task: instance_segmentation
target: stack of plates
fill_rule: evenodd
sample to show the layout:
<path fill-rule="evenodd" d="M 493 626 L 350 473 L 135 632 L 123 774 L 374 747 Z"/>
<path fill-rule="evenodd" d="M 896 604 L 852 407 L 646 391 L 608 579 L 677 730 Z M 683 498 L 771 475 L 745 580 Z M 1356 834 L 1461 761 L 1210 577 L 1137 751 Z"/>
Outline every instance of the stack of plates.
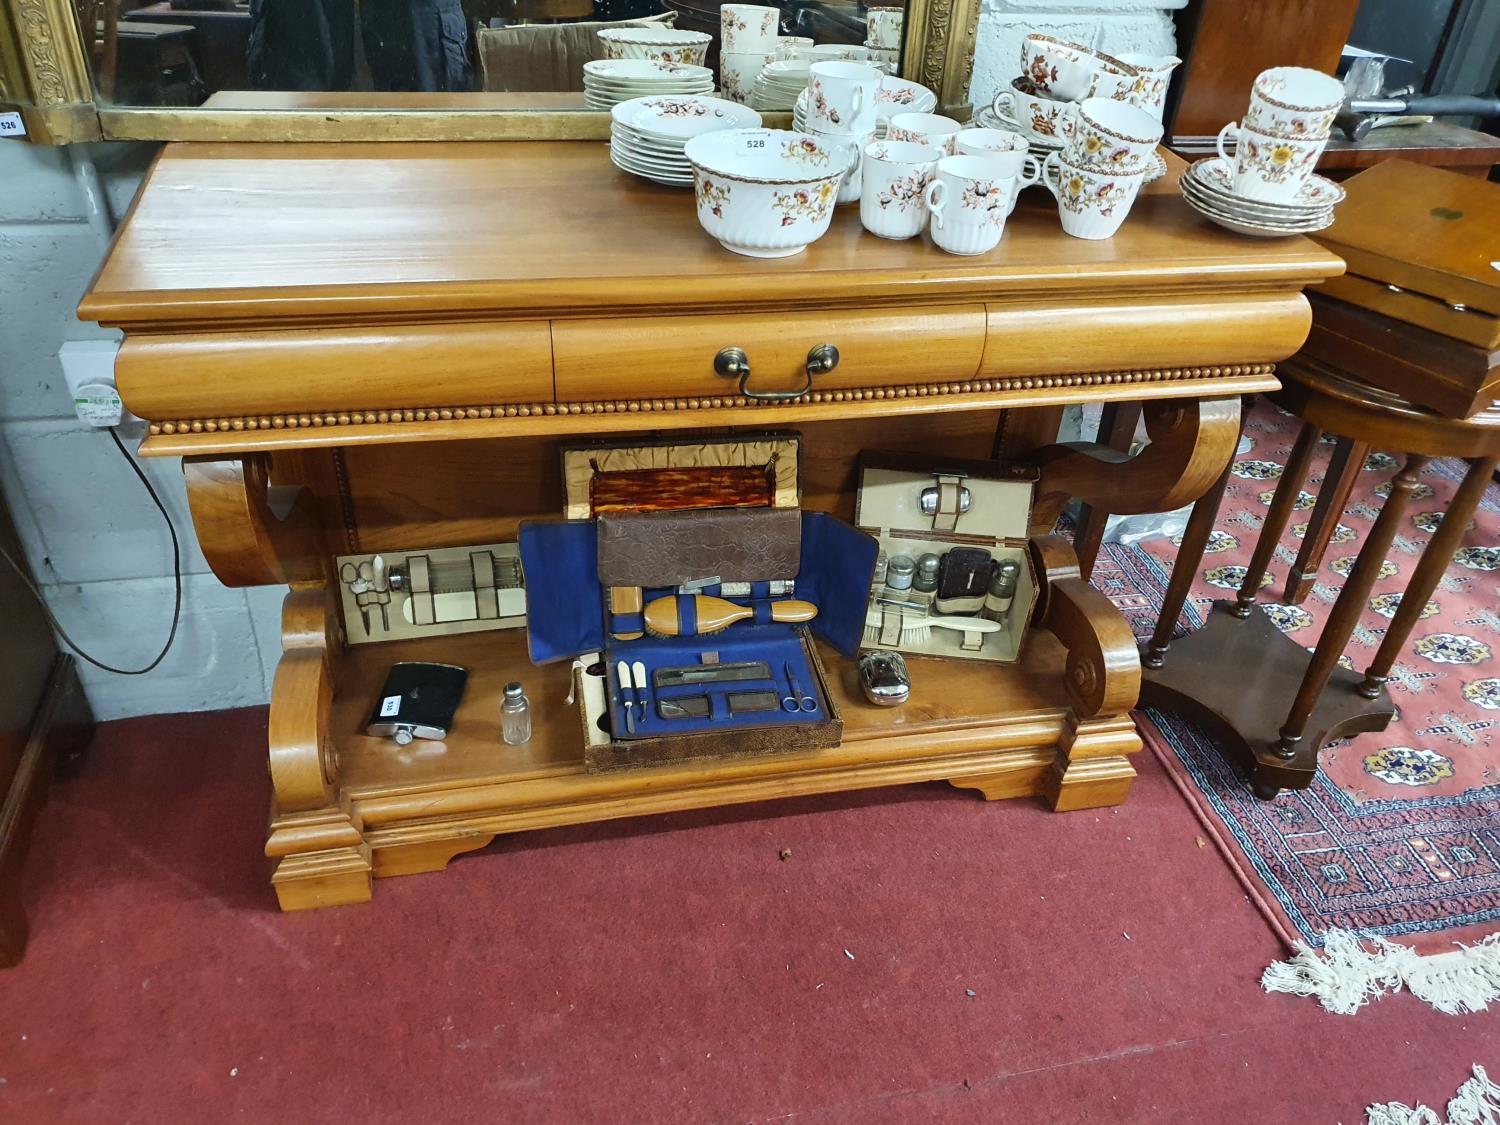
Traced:
<path fill-rule="evenodd" d="M 806 88 L 811 62 L 805 59 L 773 62 L 765 66 L 755 81 L 749 97 L 749 104 L 758 110 L 771 111 L 783 111 L 792 109 L 798 97 Z"/>
<path fill-rule="evenodd" d="M 1280 237 L 1322 230 L 1333 223 L 1333 207 L 1344 198 L 1344 189 L 1328 179 L 1313 175 L 1303 184 L 1295 200 L 1284 203 L 1248 199 L 1233 192 L 1233 170 L 1221 157 L 1198 160 L 1184 172 L 1179 183 L 1180 191 L 1188 205 L 1216 224 L 1238 233 L 1258 237 Z"/>
<path fill-rule="evenodd" d="M 936 111 L 937 96 L 931 91 L 917 83 L 896 77 L 887 75 L 882 77 L 876 96 L 876 108 L 877 120 L 875 132 L 876 139 L 884 139 L 890 118 L 897 114 L 910 112 L 929 113 Z M 806 131 L 807 94 L 805 88 L 797 97 L 793 107 L 794 128 L 800 131 Z"/>
<path fill-rule="evenodd" d="M 606 110 L 621 102 L 644 96 L 674 94 L 710 94 L 713 90 L 713 72 L 705 67 L 685 64 L 665 63 L 639 59 L 591 60 L 583 64 L 583 80 L 586 106 L 591 109 Z"/>
<path fill-rule="evenodd" d="M 672 186 L 693 186 L 692 168 L 683 151 L 687 141 L 698 135 L 725 129 L 757 128 L 762 118 L 754 109 L 722 99 L 698 95 L 654 95 L 621 102 L 611 109 L 611 160 L 620 169 L 653 181 Z"/>

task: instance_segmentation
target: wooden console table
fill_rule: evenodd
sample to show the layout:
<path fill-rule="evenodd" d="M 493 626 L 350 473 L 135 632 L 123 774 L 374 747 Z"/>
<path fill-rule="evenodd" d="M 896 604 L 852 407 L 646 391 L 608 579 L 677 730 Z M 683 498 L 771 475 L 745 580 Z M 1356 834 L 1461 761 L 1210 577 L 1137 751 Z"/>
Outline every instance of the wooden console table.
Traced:
<path fill-rule="evenodd" d="M 143 453 L 183 458 L 197 534 L 210 565 L 227 584 L 289 584 L 270 718 L 273 883 L 285 909 L 366 900 L 374 876 L 435 870 L 505 831 L 842 789 L 943 779 L 993 798 L 1043 794 L 1060 810 L 1119 803 L 1131 783 L 1139 657 L 1123 616 L 1080 577 L 1067 544 L 1045 533 L 1070 495 L 1119 513 L 1169 509 L 1204 493 L 1233 454 L 1241 394 L 1275 389 L 1274 363 L 1298 350 L 1310 323 L 1302 288 L 1341 271 L 1341 261 L 1306 240 L 1248 241 L 1202 224 L 1164 181 L 1142 198 L 1120 235 L 1106 243 L 1068 239 L 1041 200 L 1022 202 L 998 251 L 978 258 L 949 257 L 922 240 L 887 242 L 862 233 L 852 207 L 802 256 L 770 261 L 734 257 L 700 231 L 689 195 L 618 174 L 597 141 L 457 144 L 170 145 L 150 175 L 80 314 L 126 331 L 117 374 L 127 405 L 150 422 Z M 561 513 L 558 447 L 581 436 L 789 425 L 803 431 L 803 505 L 852 518 L 857 451 L 883 449 L 968 457 L 1031 455 L 1042 465 L 1032 554 L 1048 580 L 1020 666 L 920 661 L 913 702 L 889 712 L 865 705 L 847 660 L 824 655 L 846 726 L 841 748 L 720 763 L 588 775 L 563 667 L 531 668 L 517 631 L 345 647 L 329 568 L 334 554 L 510 540 L 520 519 Z M 390 662 L 434 658 L 470 667 L 470 688 L 449 741 L 401 747 L 362 735 L 364 717 Z M 1100 446 L 1052 444 L 1065 403 L 1143 400 L 1153 444 L 1133 460 Z M 712 370 L 715 352 L 732 344 L 750 355 L 754 391 L 798 388 L 810 346 L 829 341 L 843 360 L 795 402 L 752 402 Z M 498 688 L 510 678 L 523 679 L 535 704 L 535 736 L 524 748 L 505 747 L 498 738 Z M 288 513 L 273 513 L 279 485 L 300 486 Z"/>

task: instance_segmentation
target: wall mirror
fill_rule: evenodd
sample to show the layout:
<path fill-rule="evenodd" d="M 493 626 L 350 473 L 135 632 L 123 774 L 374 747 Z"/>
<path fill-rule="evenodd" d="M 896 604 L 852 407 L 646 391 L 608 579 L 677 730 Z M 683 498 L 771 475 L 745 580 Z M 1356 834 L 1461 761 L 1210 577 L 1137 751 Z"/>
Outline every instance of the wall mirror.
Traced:
<path fill-rule="evenodd" d="M 20 109 L 32 139 L 59 142 L 101 139 L 184 140 L 445 140 L 608 137 L 608 100 L 629 89 L 630 74 L 599 73 L 601 59 L 654 68 L 703 66 L 716 88 L 761 110 L 769 125 L 787 125 L 791 119 L 786 87 L 755 86 L 767 61 L 856 57 L 932 89 L 947 112 L 966 110 L 979 0 L 777 0 L 768 25 L 755 7 L 703 0 L 0 0 L 0 100 Z"/>

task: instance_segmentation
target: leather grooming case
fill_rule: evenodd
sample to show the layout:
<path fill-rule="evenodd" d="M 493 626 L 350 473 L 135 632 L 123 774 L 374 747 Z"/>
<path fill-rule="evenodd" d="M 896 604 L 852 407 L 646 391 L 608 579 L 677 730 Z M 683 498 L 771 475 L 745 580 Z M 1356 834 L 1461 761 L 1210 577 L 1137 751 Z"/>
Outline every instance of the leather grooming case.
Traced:
<path fill-rule="evenodd" d="M 849 658 L 858 651 L 876 553 L 874 540 L 832 516 L 790 508 L 696 508 L 654 512 L 609 511 L 596 519 L 527 522 L 519 530 L 521 559 L 528 586 L 528 636 L 531 658 L 536 664 L 572 658 L 586 768 L 592 772 L 688 761 L 800 752 L 839 745 L 843 725 L 814 642 L 820 639 Z M 749 611 L 748 617 L 710 635 L 695 632 L 708 597 Z M 806 625 L 773 620 L 775 603 L 793 599 L 812 603 L 819 611 Z M 646 628 L 646 613 L 662 600 L 681 635 L 661 636 Z M 621 689 L 618 667 L 643 664 L 644 688 Z M 685 673 L 691 682 L 658 686 L 658 673 Z M 732 669 L 742 678 L 712 680 Z"/>
<path fill-rule="evenodd" d="M 861 457 L 856 524 L 877 539 L 886 571 L 892 558 L 920 559 L 924 555 L 988 555 L 991 568 L 1003 562 L 1015 564 L 1015 587 L 998 631 L 985 633 L 922 625 L 924 618 L 954 618 L 984 621 L 984 598 L 944 600 L 941 588 L 929 596 L 916 589 L 894 591 L 879 566 L 871 593 L 864 647 L 896 649 L 906 654 L 1013 664 L 1020 660 L 1038 590 L 1030 559 L 1028 531 L 1037 472 L 1033 466 L 1003 462 L 958 460 L 941 461 L 905 454 L 866 452 Z M 902 602 L 929 603 L 919 610 L 901 606 Z"/>

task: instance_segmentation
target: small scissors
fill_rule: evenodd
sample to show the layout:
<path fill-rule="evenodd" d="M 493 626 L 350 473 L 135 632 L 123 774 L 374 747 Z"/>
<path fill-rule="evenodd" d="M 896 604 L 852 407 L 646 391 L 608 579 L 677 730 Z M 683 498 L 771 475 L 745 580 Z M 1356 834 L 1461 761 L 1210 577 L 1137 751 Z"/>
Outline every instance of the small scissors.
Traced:
<path fill-rule="evenodd" d="M 815 712 L 820 708 L 817 701 L 812 695 L 804 695 L 794 674 L 790 662 L 784 665 L 785 671 L 791 694 L 784 696 L 781 701 L 782 709 L 788 712 Z"/>

